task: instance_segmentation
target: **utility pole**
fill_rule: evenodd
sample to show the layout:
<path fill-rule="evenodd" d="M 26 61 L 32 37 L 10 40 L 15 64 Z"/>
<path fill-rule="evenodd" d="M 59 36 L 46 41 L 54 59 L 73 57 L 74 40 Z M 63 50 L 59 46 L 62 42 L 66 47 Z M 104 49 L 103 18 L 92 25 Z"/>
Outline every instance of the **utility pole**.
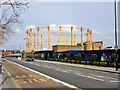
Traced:
<path fill-rule="evenodd" d="M 114 11 L 115 17 L 114 15 L 115 19 L 114 18 L 115 22 L 114 21 L 115 25 L 114 23 L 115 31 L 115 46 L 116 58 L 116 71 L 118 71 L 118 66 L 117 53 L 118 48 L 117 43 L 117 25 L 116 12 L 116 0 L 114 0 Z"/>

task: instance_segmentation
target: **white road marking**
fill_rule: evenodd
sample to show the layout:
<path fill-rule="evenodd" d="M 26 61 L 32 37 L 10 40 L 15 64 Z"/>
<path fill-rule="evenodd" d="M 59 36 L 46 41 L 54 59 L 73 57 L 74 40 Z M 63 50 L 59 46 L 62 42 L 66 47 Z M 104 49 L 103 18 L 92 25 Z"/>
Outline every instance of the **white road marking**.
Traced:
<path fill-rule="evenodd" d="M 72 74 L 78 75 L 83 77 L 87 77 L 86 76 L 78 73 L 74 73 Z"/>
<path fill-rule="evenodd" d="M 43 65 L 45 66 L 41 66 L 43 67 L 51 69 L 52 68 L 56 70 L 59 71 L 67 73 L 70 73 L 68 71 L 74 71 L 69 69 L 62 70 L 60 69 L 62 68 L 56 67 L 58 68 L 53 68 L 55 66 L 50 66 L 50 67 L 47 65 Z M 101 81 L 105 81 L 102 79 L 101 79 L 89 76 L 86 76 L 82 74 L 78 73 L 74 73 L 72 74 L 76 74 L 76 75 L 84 77 L 93 79 Z M 92 75 L 95 75 L 99 77 L 104 77 L 99 75 L 94 74 Z M 64 70 L 68 70 L 66 71 Z"/>
<path fill-rule="evenodd" d="M 60 69 L 56 69 L 54 70 L 60 71 Z"/>
<path fill-rule="evenodd" d="M 29 70 L 36 73 L 46 77 L 51 79 L 62 84 L 71 88 L 73 88 L 77 89 L 79 88 L 75 86 L 62 81 L 54 78 L 52 77 L 39 72 L 29 68 L 16 63 L 8 60 L 6 59 L 4 59 L 19 66 Z M 82 89 L 81 88 L 81 90 L 82 90 Z"/>
<path fill-rule="evenodd" d="M 112 80 L 109 82 L 115 82 L 116 83 L 120 82 L 120 81 L 112 81 Z"/>
<path fill-rule="evenodd" d="M 68 71 L 74 71 L 69 69 L 68 69 L 64 69 Z"/>
<path fill-rule="evenodd" d="M 119 80 L 117 78 L 107 77 L 109 76 L 104 76 L 96 74 L 90 74 L 96 76 L 96 77 L 107 78 L 117 80 Z"/>
<path fill-rule="evenodd" d="M 54 69 L 62 69 L 58 67 L 57 67 Z"/>
<path fill-rule="evenodd" d="M 105 81 L 103 79 L 95 78 L 96 77 L 86 76 L 89 78 L 101 81 Z"/>
<path fill-rule="evenodd" d="M 68 73 L 70 72 L 63 70 L 59 70 L 62 72 Z"/>
<path fill-rule="evenodd" d="M 50 67 L 46 67 L 50 69 L 52 68 Z"/>
<path fill-rule="evenodd" d="M 72 73 L 83 77 L 84 77 L 93 79 L 101 81 L 103 81 L 105 80 L 101 79 L 93 77 L 87 75 L 87 76 L 77 73 Z"/>

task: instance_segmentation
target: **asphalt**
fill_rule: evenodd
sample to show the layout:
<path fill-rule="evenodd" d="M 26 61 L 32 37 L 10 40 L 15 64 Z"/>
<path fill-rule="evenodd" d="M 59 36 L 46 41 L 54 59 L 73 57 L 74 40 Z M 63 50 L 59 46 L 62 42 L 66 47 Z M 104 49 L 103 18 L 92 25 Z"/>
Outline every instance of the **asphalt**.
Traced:
<path fill-rule="evenodd" d="M 41 60 L 35 59 L 36 62 L 45 62 L 55 64 L 59 64 L 68 66 L 81 68 L 94 70 L 106 72 L 115 73 L 120 74 L 120 70 L 119 68 L 117 72 L 116 69 L 116 68 L 105 67 L 93 66 L 88 65 L 84 65 L 80 64 L 82 65 L 78 64 L 73 64 L 60 62 L 51 61 Z"/>
<path fill-rule="evenodd" d="M 46 62 L 40 61 L 30 62 L 22 61 L 18 61 L 18 60 L 14 58 L 15 59 L 10 59 L 9 57 L 9 61 L 10 60 L 17 63 L 32 69 L 47 75 L 55 78 L 70 84 L 75 86 L 79 88 L 86 89 L 103 89 L 107 90 L 110 89 L 114 90 L 118 90 L 119 84 L 120 81 L 118 79 L 119 77 L 117 73 L 114 73 L 104 72 L 96 70 L 81 68 L 77 68 L 72 66 L 72 67 L 67 65 L 55 64 L 54 62 L 54 64 Z"/>
<path fill-rule="evenodd" d="M 2 59 L 2 63 L 5 69 L 12 80 L 15 81 L 17 87 L 18 85 L 18 88 L 23 88 L 21 89 L 28 88 L 44 88 L 42 89 L 47 88 L 45 89 L 52 88 L 59 88 L 57 89 L 61 88 L 65 88 L 63 89 L 67 88 L 68 90 L 72 90 L 70 89 L 69 88 L 69 87 L 61 83 L 51 79 L 50 78 L 37 73 L 30 70 L 22 67 L 13 63 L 10 62 L 4 59 Z"/>

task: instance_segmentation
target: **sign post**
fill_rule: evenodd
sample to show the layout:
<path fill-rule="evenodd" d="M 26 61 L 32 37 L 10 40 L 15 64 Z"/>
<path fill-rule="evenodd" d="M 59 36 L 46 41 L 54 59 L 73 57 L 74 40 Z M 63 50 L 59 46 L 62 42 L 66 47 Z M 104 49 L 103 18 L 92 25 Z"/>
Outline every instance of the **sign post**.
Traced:
<path fill-rule="evenodd" d="M 115 46 L 115 50 L 116 56 L 116 71 L 118 71 L 118 63 L 117 52 L 118 48 L 119 47 Z"/>

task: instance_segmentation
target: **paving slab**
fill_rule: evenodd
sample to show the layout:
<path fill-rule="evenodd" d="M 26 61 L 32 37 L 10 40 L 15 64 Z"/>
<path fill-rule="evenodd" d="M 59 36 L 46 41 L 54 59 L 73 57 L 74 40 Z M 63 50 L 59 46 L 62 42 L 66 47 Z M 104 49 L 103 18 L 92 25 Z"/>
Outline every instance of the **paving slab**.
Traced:
<path fill-rule="evenodd" d="M 14 82 L 12 80 L 10 76 L 9 77 L 7 73 L 4 69 L 3 67 L 2 69 L 2 73 L 0 75 L 0 90 L 9 89 L 7 88 L 11 89 L 9 88 L 13 89 L 11 88 L 16 88 L 16 86 Z"/>

